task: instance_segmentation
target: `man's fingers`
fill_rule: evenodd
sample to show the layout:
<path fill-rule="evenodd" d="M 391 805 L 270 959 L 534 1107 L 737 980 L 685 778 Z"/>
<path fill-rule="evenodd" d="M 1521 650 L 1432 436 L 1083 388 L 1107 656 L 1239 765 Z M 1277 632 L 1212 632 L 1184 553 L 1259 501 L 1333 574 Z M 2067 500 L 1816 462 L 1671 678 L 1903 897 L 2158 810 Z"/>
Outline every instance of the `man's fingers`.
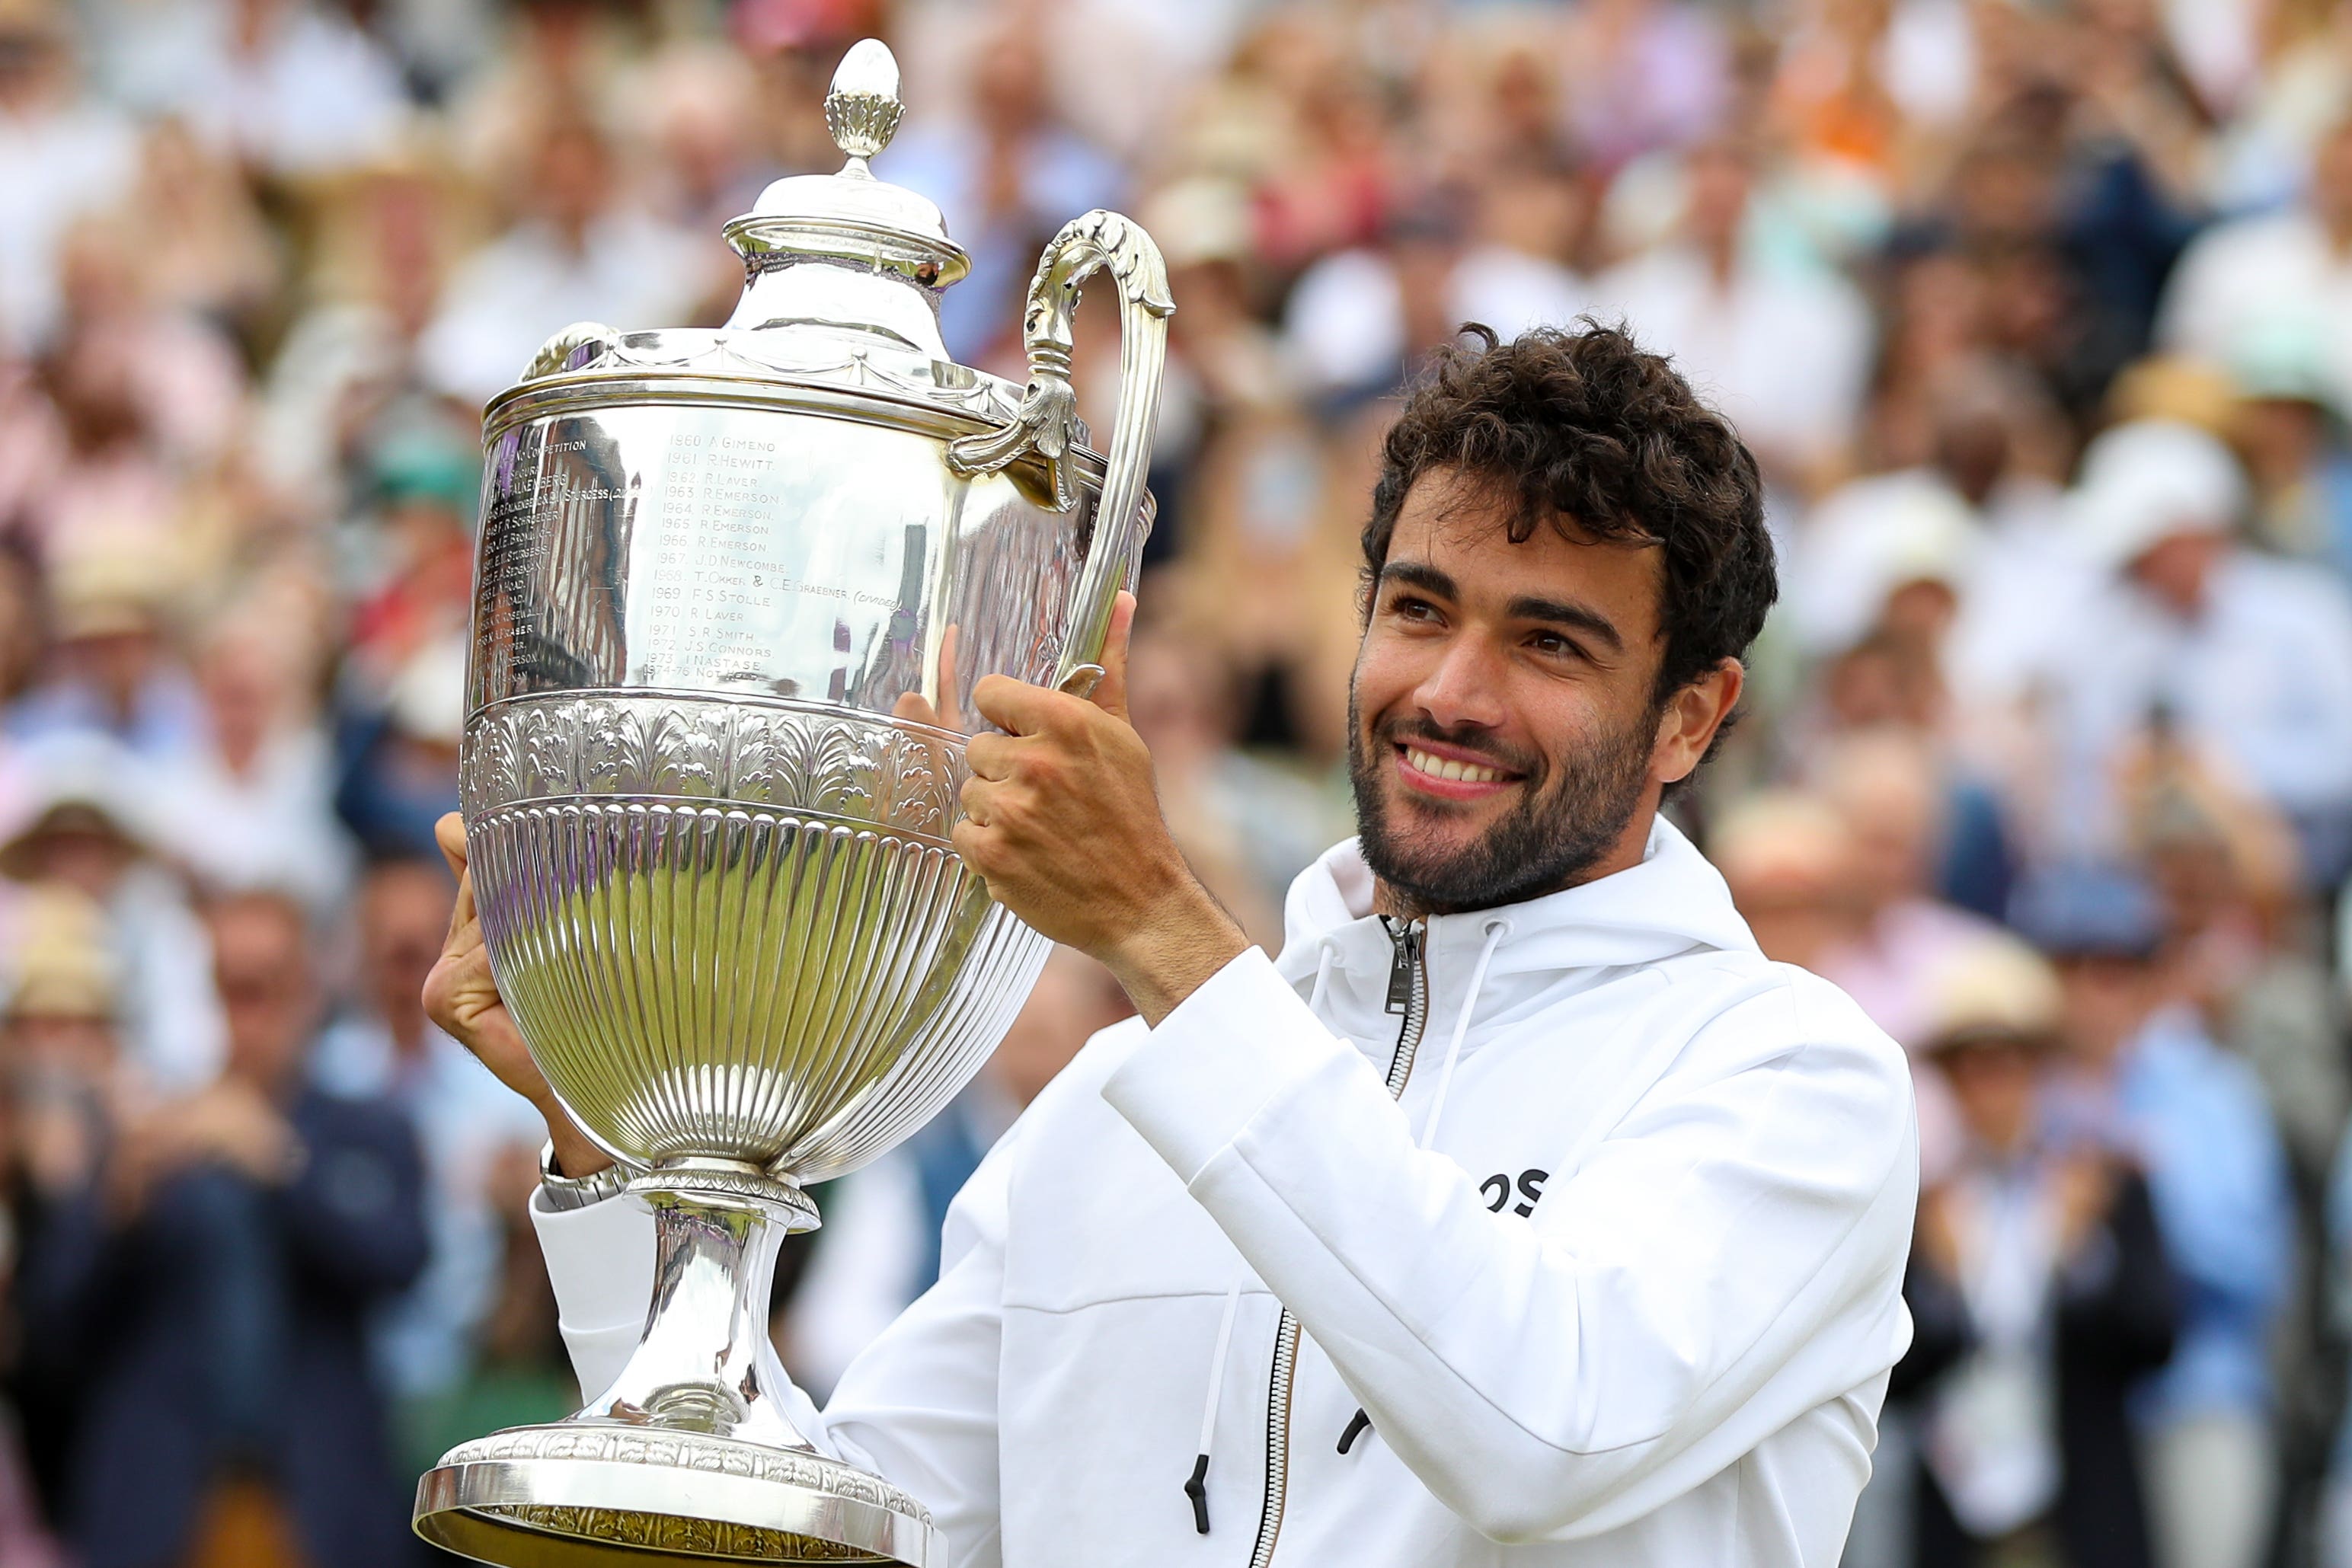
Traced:
<path fill-rule="evenodd" d="M 1116 597 L 1100 663 L 1103 673 L 1090 695 L 1090 700 L 1103 710 L 1124 721 L 1128 716 L 1128 665 L 1136 606 L 1135 595 L 1123 590 Z"/>
<path fill-rule="evenodd" d="M 1015 737 L 992 732 L 983 732 L 971 737 L 966 746 L 965 759 L 973 775 L 982 779 L 1001 780 L 1009 776 L 1015 749 Z"/>
<path fill-rule="evenodd" d="M 475 901 L 469 875 L 467 850 L 462 816 L 452 810 L 437 820 L 435 826 L 436 841 L 457 883 L 449 931 L 452 939 L 475 920 Z"/>
<path fill-rule="evenodd" d="M 436 843 L 448 865 L 453 876 L 462 878 L 467 871 L 468 860 L 463 820 L 460 813 L 453 810 L 444 814 L 436 821 L 434 831 Z"/>
<path fill-rule="evenodd" d="M 973 694 L 974 706 L 982 716 L 1013 737 L 1049 731 L 1069 717 L 1083 699 L 994 674 L 977 683 Z"/>

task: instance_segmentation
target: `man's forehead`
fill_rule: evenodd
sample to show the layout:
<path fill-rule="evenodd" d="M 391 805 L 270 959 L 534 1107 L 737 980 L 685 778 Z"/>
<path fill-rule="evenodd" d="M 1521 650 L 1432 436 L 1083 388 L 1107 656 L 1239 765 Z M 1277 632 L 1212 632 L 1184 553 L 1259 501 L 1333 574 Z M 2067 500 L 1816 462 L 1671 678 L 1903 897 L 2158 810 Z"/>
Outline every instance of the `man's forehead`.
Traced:
<path fill-rule="evenodd" d="M 1593 535 L 1565 517 L 1547 517 L 1522 538 L 1510 538 L 1520 498 L 1507 487 L 1461 478 L 1442 471 L 1417 481 L 1402 506 L 1387 555 L 1388 563 L 1412 561 L 1436 567 L 1454 579 L 1465 597 L 1537 595 L 1549 590 L 1603 603 L 1633 641 L 1654 637 L 1662 631 L 1659 599 L 1664 581 L 1664 550 L 1654 539 Z"/>

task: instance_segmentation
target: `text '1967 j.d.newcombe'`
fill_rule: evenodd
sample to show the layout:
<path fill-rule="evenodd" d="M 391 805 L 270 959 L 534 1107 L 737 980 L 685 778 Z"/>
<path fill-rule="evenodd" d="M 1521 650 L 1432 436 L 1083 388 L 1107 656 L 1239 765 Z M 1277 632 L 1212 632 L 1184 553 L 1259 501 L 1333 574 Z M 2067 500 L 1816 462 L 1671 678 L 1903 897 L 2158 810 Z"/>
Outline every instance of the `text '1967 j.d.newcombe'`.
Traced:
<path fill-rule="evenodd" d="M 952 363 L 939 335 L 938 296 L 970 268 L 932 204 L 869 172 L 900 116 L 896 61 L 871 39 L 844 58 L 824 107 L 845 169 L 778 181 L 725 233 L 747 267 L 743 298 L 723 329 L 623 331 L 586 323 L 560 333 L 485 413 L 487 457 L 461 791 L 478 904 L 497 982 L 537 1061 L 574 1121 L 621 1164 L 659 1222 L 654 1299 L 641 1344 L 621 1375 L 574 1417 L 460 1445 L 419 1483 L 417 1531 L 456 1552 L 501 1564 L 926 1562 L 935 1535 L 922 1505 L 878 1478 L 820 1455 L 793 1426 L 767 1329 L 769 1281 L 782 1238 L 818 1221 L 803 1188 L 876 1158 L 943 1106 L 999 1040 L 1044 958 L 1044 941 L 995 905 L 951 849 L 975 681 L 992 673 L 1085 691 L 1150 520 L 1144 483 L 1171 304 L 1158 248 L 1132 222 L 1100 210 L 1075 220 L 1047 246 L 1026 299 L 1027 388 Z M 1100 270 L 1119 293 L 1122 381 L 1107 457 L 1087 449 L 1070 381 L 1072 318 L 1081 282 Z"/>

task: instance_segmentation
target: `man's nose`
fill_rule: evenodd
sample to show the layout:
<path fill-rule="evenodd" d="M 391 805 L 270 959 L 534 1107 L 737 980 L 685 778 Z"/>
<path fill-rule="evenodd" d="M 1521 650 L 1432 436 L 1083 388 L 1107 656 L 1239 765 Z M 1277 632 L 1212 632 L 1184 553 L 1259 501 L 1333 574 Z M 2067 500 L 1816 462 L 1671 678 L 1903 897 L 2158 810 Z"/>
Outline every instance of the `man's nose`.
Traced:
<path fill-rule="evenodd" d="M 1474 632 L 1466 631 L 1448 640 L 1442 656 L 1415 692 L 1416 706 L 1440 729 L 1450 730 L 1465 727 L 1494 728 L 1502 723 L 1504 658 L 1491 639 Z"/>

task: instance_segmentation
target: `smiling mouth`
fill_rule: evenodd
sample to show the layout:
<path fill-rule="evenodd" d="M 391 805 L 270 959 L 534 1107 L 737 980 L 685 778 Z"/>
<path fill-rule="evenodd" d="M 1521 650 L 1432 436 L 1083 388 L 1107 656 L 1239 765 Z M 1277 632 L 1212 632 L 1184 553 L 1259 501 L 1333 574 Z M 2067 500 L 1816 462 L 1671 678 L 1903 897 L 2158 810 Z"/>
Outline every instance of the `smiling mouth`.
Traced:
<path fill-rule="evenodd" d="M 1398 748 L 1404 760 L 1416 771 L 1436 779 L 1470 784 L 1499 784 L 1509 780 L 1517 776 L 1498 768 L 1435 756 L 1408 743 L 1400 743 Z"/>

